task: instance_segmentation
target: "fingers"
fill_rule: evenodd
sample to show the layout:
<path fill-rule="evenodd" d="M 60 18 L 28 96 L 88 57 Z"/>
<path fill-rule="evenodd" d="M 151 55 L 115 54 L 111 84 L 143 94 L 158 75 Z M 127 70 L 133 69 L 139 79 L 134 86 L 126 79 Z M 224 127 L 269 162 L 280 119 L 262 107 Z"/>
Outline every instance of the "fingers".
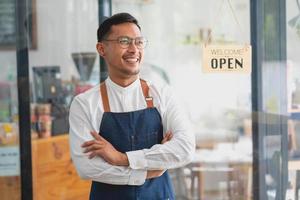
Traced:
<path fill-rule="evenodd" d="M 161 142 L 161 144 L 163 144 L 167 142 L 167 138 L 165 136 Z"/>
<path fill-rule="evenodd" d="M 170 133 L 169 131 L 167 132 L 166 133 L 162 141 L 161 140 L 161 144 L 162 144 L 166 143 L 169 139 L 170 135 L 169 137 Z"/>
<path fill-rule="evenodd" d="M 105 145 L 97 144 L 95 144 L 89 147 L 85 148 L 84 153 L 87 153 L 93 151 L 99 150 L 105 147 Z"/>
<path fill-rule="evenodd" d="M 170 131 L 168 131 L 166 135 L 167 141 L 171 140 L 173 136 L 172 132 Z"/>
<path fill-rule="evenodd" d="M 97 153 L 96 152 L 92 152 L 88 157 L 90 159 L 94 158 L 96 155 L 97 157 Z"/>
<path fill-rule="evenodd" d="M 96 132 L 94 131 L 89 132 L 91 133 L 91 135 L 97 140 L 92 140 L 85 142 L 81 145 L 81 147 L 85 147 L 89 146 L 93 144 L 97 141 L 107 142 L 106 141 L 106 140 Z"/>
<path fill-rule="evenodd" d="M 98 154 L 100 155 L 102 151 L 105 147 L 106 144 L 104 143 L 100 143 L 98 142 L 86 147 L 83 152 L 84 153 L 91 153 L 88 156 L 89 159 L 91 159 L 98 155 Z"/>
<path fill-rule="evenodd" d="M 161 143 L 163 144 L 171 140 L 173 136 L 172 132 L 171 131 L 167 131 Z"/>
<path fill-rule="evenodd" d="M 95 140 L 92 140 L 85 142 L 80 146 L 84 148 L 95 144 L 105 144 L 105 142 L 103 141 Z"/>
<path fill-rule="evenodd" d="M 82 148 L 83 146 L 83 148 L 91 145 L 95 143 L 95 140 L 91 140 L 91 141 L 84 142 L 81 146 Z"/>
<path fill-rule="evenodd" d="M 97 140 L 101 140 L 103 138 L 95 131 L 90 131 L 91 135 Z"/>
<path fill-rule="evenodd" d="M 94 138 L 94 140 L 87 141 L 82 144 L 81 147 L 84 148 L 83 154 L 84 153 L 90 153 L 89 156 L 90 159 L 93 158 L 98 155 L 98 153 L 102 151 L 105 147 L 107 143 L 107 141 L 95 131 L 90 131 L 90 133 Z"/>
<path fill-rule="evenodd" d="M 100 135 L 101 134 L 96 132 L 96 131 L 92 131 L 90 132 L 93 137 L 97 140 L 101 140 L 106 142 L 106 140 Z"/>

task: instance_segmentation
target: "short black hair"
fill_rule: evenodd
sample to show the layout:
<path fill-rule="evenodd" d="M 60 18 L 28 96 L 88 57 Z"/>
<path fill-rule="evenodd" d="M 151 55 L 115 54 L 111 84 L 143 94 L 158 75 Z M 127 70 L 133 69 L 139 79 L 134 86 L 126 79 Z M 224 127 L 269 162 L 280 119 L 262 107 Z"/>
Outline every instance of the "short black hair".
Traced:
<path fill-rule="evenodd" d="M 100 42 L 106 37 L 110 30 L 113 25 L 116 25 L 129 22 L 130 23 L 134 23 L 141 31 L 141 29 L 136 18 L 135 18 L 131 15 L 128 13 L 118 13 L 104 20 L 100 25 L 97 31 L 97 36 L 98 42 Z"/>

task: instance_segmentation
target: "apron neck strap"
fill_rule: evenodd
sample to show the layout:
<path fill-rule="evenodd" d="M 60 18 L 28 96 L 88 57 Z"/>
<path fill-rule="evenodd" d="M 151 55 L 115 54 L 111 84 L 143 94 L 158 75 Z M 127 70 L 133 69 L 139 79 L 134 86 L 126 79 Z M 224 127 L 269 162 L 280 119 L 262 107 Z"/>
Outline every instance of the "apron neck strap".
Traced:
<path fill-rule="evenodd" d="M 104 112 L 110 112 L 110 109 L 108 97 L 107 90 L 105 82 L 102 82 L 100 85 L 100 89 L 102 100 Z"/>
<path fill-rule="evenodd" d="M 150 95 L 149 97 L 149 87 L 146 81 L 142 79 L 140 79 L 141 86 L 143 91 L 143 95 L 144 95 L 147 106 L 147 108 L 154 108 L 153 99 Z M 110 107 L 108 97 L 107 90 L 105 82 L 102 82 L 100 85 L 100 89 L 102 100 L 104 112 L 110 112 Z"/>
<path fill-rule="evenodd" d="M 153 105 L 153 99 L 150 95 L 149 97 L 149 87 L 146 81 L 142 79 L 140 79 L 140 81 L 143 92 L 147 106 L 147 108 L 151 108 L 155 107 Z"/>

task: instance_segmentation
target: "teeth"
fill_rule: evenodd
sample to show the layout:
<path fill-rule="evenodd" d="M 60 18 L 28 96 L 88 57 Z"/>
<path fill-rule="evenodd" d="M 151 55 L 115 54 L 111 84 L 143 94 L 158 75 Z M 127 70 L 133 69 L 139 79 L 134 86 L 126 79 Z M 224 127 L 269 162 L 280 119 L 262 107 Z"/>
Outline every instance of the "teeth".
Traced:
<path fill-rule="evenodd" d="M 136 58 L 128 58 L 124 60 L 127 60 L 125 61 L 132 62 L 137 62 L 139 60 Z"/>

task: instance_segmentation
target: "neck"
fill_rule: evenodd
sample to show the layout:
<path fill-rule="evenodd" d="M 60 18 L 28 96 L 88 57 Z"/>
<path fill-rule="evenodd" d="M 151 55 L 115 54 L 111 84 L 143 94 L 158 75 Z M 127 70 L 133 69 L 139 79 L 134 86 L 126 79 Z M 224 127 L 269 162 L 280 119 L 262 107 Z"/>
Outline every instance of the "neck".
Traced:
<path fill-rule="evenodd" d="M 112 81 L 120 86 L 125 87 L 129 86 L 131 84 L 136 80 L 137 80 L 138 76 L 137 75 L 133 75 L 135 76 L 132 76 L 128 78 L 121 78 L 117 77 L 109 76 Z"/>

